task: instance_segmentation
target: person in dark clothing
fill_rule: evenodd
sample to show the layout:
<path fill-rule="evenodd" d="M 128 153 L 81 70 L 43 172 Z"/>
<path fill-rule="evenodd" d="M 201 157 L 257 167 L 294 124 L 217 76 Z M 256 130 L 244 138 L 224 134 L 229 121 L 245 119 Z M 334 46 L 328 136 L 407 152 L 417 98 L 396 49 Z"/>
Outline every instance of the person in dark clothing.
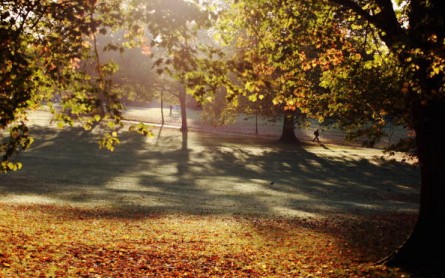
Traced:
<path fill-rule="evenodd" d="M 319 131 L 317 128 L 314 132 L 314 136 L 315 136 L 312 142 L 316 142 L 314 141 L 320 142 L 319 137 Z"/>

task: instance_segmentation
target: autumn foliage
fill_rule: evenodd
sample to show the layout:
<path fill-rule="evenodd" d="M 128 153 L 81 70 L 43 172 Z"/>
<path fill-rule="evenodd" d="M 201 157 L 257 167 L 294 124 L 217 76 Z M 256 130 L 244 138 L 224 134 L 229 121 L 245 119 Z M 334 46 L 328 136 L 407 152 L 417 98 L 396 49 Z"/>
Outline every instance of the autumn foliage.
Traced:
<path fill-rule="evenodd" d="M 0 212 L 0 277 L 403 277 L 404 272 L 374 264 L 376 260 L 392 250 L 403 241 L 414 223 L 415 216 L 402 214 L 346 217 L 333 215 L 325 219 L 270 219 L 266 218 L 214 215 L 162 215 L 146 212 L 99 209 L 83 209 L 59 206 L 15 205 L 1 205 Z"/>

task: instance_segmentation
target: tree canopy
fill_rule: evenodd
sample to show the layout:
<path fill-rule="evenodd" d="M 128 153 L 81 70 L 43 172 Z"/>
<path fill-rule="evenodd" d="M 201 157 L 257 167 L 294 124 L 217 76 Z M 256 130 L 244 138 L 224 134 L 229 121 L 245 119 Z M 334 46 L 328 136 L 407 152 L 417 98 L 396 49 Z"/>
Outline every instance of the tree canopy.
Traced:
<path fill-rule="evenodd" d="M 444 227 L 445 171 L 443 161 L 445 154 L 445 131 L 442 127 L 445 116 L 445 3 L 441 0 L 398 1 L 384 0 L 336 0 L 298 1 L 233 0 L 209 2 L 203 1 L 162 0 L 142 1 L 98 0 L 36 1 L 2 1 L 0 12 L 0 130 L 4 130 L 0 150 L 3 155 L 0 171 L 18 170 L 21 164 L 12 160 L 14 153 L 29 147 L 32 142 L 26 123 L 28 111 L 45 102 L 60 100 L 60 110 L 53 106 L 57 121 L 70 125 L 79 120 L 87 130 L 103 122 L 108 123 L 101 146 L 111 149 L 119 142 L 117 131 L 121 126 L 122 107 L 119 94 L 113 88 L 113 76 L 119 68 L 117 64 L 103 59 L 98 41 L 100 35 L 124 27 L 126 42 L 121 44 L 107 44 L 107 50 L 124 51 L 124 47 L 139 47 L 148 52 L 159 51 L 152 55 L 156 72 L 168 74 L 183 84 L 183 94 L 187 91 L 202 100 L 223 86 L 228 100 L 236 104 L 242 97 L 253 101 L 268 101 L 286 114 L 293 131 L 294 114 L 313 117 L 322 122 L 333 119 L 353 137 L 367 136 L 367 145 L 374 145 L 384 134 L 384 127 L 389 121 L 406 127 L 415 133 L 415 138 L 404 146 L 415 150 L 422 175 L 422 186 L 419 219 L 413 234 L 406 243 L 389 261 L 395 265 L 428 269 L 436 276 L 444 275 L 439 268 L 445 261 L 443 250 L 445 246 Z M 199 32 L 203 30 L 217 38 L 219 44 L 198 43 Z M 147 132 L 140 126 L 138 131 Z"/>
<path fill-rule="evenodd" d="M 445 155 L 445 131 L 442 127 L 445 116 L 444 72 L 445 68 L 445 4 L 441 1 L 398 1 L 399 9 L 389 0 L 373 0 L 365 1 L 343 0 L 299 1 L 286 0 L 273 1 L 225 1 L 228 13 L 221 12 L 221 37 L 229 38 L 226 42 L 235 49 L 234 59 L 225 57 L 225 62 L 214 62 L 221 70 L 211 69 L 215 77 L 224 74 L 225 78 L 218 77 L 206 78 L 206 82 L 215 81 L 226 87 L 232 99 L 239 95 L 250 95 L 252 100 L 262 97 L 266 92 L 272 94 L 274 104 L 283 104 L 285 110 L 298 110 L 322 120 L 332 118 L 349 132 L 350 137 L 367 136 L 366 145 L 374 145 L 384 134 L 383 129 L 388 122 L 403 125 L 415 133 L 415 139 L 398 145 L 414 150 L 418 158 L 422 177 L 421 205 L 419 219 L 413 234 L 398 252 L 388 259 L 390 264 L 411 268 L 427 270 L 434 275 L 443 275 L 439 266 L 445 262 L 442 250 L 445 246 L 443 222 L 445 208 L 442 201 L 445 197 L 443 159 Z M 233 73 L 237 77 L 235 83 L 228 73 Z"/>
<path fill-rule="evenodd" d="M 0 151 L 4 154 L 2 159 L 1 170 L 14 170 L 21 167 L 20 162 L 15 163 L 9 160 L 15 151 L 28 148 L 32 142 L 26 123 L 27 112 L 44 102 L 59 96 L 69 96 L 68 107 L 75 102 L 77 108 L 74 112 L 82 110 L 89 113 L 93 108 L 94 101 L 90 97 L 93 91 L 102 86 L 94 82 L 84 82 L 86 76 L 78 70 L 80 63 L 87 55 L 91 55 L 91 36 L 104 29 L 112 23 L 119 21 L 119 16 L 116 12 L 119 8 L 117 1 L 100 2 L 80 0 L 66 1 L 23 1 L 3 1 L 0 10 L 0 34 L 2 38 L 0 45 L 0 66 L 1 70 L 0 81 L 0 130 L 9 129 L 11 135 L 4 139 L 0 146 Z M 64 121 L 71 122 L 70 118 L 65 116 Z M 105 79 L 102 75 L 94 79 Z"/>
<path fill-rule="evenodd" d="M 28 112 L 44 103 L 48 104 L 60 126 L 78 123 L 88 130 L 103 122 L 104 134 L 99 146 L 112 150 L 119 141 L 117 134 L 122 125 L 121 120 L 122 105 L 120 92 L 112 83 L 117 80 L 114 76 L 120 66 L 111 59 L 107 59 L 103 51 L 115 51 L 124 52 L 126 47 L 139 47 L 146 51 L 155 46 L 165 49 L 171 54 L 175 52 L 174 59 L 168 58 L 158 64 L 173 64 L 176 68 L 187 67 L 190 61 L 179 57 L 192 49 L 181 44 L 194 33 L 189 31 L 190 24 L 197 24 L 202 16 L 201 11 L 196 4 L 182 1 L 124 1 L 80 0 L 58 1 L 44 0 L 46 1 L 3 1 L 0 10 L 1 59 L 0 92 L 0 130 L 9 131 L 9 135 L 3 132 L 0 150 L 2 154 L 1 171 L 17 170 L 22 167 L 20 161 L 13 161 L 14 154 L 29 147 L 33 141 L 26 124 Z M 125 40 L 103 42 L 103 36 L 124 29 Z M 130 128 L 144 134 L 149 132 L 141 125 Z M 151 41 L 146 37 L 147 29 L 151 37 Z"/>
<path fill-rule="evenodd" d="M 354 22 L 361 20 L 372 27 L 388 48 L 390 53 L 396 58 L 401 68 L 403 83 L 400 89 L 401 99 L 389 99 L 389 107 L 396 109 L 391 110 L 409 127 L 415 132 L 415 147 L 419 162 L 422 179 L 422 187 L 418 222 L 411 236 L 398 252 L 388 259 L 390 264 L 417 269 L 422 269 L 432 276 L 444 276 L 442 265 L 445 260 L 442 250 L 445 246 L 444 229 L 440 223 L 444 223 L 445 209 L 443 202 L 445 197 L 443 160 L 445 152 L 445 132 L 442 127 L 445 112 L 445 55 L 445 3 L 439 0 L 427 1 L 397 1 L 399 5 L 404 5 L 406 13 L 396 13 L 392 1 L 388 0 L 364 1 L 363 3 L 350 0 L 330 0 L 352 18 Z"/>

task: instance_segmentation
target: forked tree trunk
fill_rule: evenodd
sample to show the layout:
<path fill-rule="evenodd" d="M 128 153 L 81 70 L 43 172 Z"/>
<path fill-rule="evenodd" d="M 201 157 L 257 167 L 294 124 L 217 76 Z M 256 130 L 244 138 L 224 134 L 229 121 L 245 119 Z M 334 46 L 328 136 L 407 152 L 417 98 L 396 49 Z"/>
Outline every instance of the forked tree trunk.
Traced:
<path fill-rule="evenodd" d="M 430 100 L 427 104 L 419 105 L 415 112 L 415 121 L 416 142 L 418 150 L 418 155 L 421 173 L 421 187 L 420 206 L 418 220 L 414 229 L 411 235 L 408 239 L 387 261 L 387 265 L 400 267 L 422 273 L 426 277 L 445 277 L 445 125 L 445 100 Z"/>
<path fill-rule="evenodd" d="M 295 120 L 294 111 L 288 110 L 286 110 L 284 114 L 282 135 L 279 140 L 279 141 L 287 143 L 298 143 L 300 142 L 298 138 L 296 137 L 294 132 L 295 126 Z"/>

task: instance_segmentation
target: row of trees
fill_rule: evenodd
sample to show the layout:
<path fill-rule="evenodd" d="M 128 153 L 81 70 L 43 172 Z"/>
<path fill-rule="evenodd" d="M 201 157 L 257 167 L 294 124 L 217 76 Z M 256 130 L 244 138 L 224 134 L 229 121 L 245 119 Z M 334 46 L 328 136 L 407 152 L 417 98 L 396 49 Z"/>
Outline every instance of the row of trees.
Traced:
<path fill-rule="evenodd" d="M 301 123 L 309 116 L 320 120 L 333 119 L 353 137 L 367 136 L 366 144 L 373 145 L 384 135 L 383 128 L 388 120 L 412 129 L 416 134 L 414 142 L 403 142 L 399 145 L 415 149 L 419 160 L 422 184 L 419 220 L 411 237 L 387 262 L 393 265 L 429 270 L 436 275 L 442 275 L 444 238 L 445 198 L 443 159 L 445 152 L 445 129 L 441 128 L 445 117 L 444 79 L 445 63 L 445 4 L 441 0 L 397 1 L 398 9 L 391 0 L 330 0 L 304 1 L 286 0 L 274 1 L 256 0 L 184 1 L 100 0 L 20 1 L 2 1 L 0 33 L 0 129 L 9 131 L 1 146 L 3 157 L 1 166 L 4 171 L 19 169 L 21 165 L 10 160 L 15 151 L 28 148 L 32 142 L 26 123 L 27 112 L 44 102 L 50 103 L 57 95 L 62 101 L 62 114 L 54 109 L 56 121 L 71 125 L 78 119 L 87 130 L 105 122 L 104 137 L 100 145 L 112 149 L 119 142 L 117 131 L 121 128 L 122 92 L 127 76 L 119 75 L 118 65 L 104 55 L 103 49 L 131 53 L 127 48 L 136 48 L 152 59 L 153 68 L 142 73 L 152 77 L 155 72 L 173 82 L 157 84 L 162 88 L 176 88 L 183 109 L 187 92 L 204 103 L 224 97 L 232 110 L 242 106 L 255 114 L 272 115 L 278 111 L 285 115 L 282 140 L 295 142 L 294 121 Z M 147 135 L 143 124 L 131 128 Z M 102 35 L 108 35 L 109 42 L 98 45 Z M 155 86 L 155 78 L 145 78 Z"/>

